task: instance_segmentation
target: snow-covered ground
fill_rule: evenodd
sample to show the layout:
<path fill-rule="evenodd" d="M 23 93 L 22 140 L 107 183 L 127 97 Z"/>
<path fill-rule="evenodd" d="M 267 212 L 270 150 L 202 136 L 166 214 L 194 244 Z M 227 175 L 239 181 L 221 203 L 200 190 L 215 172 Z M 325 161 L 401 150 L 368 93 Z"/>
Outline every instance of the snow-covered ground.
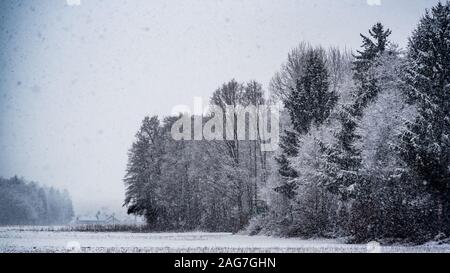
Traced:
<path fill-rule="evenodd" d="M 237 253 L 244 252 L 268 252 L 272 253 L 289 252 L 343 252 L 347 253 L 358 252 L 450 252 L 450 244 L 439 245 L 434 243 L 417 246 L 395 246 L 381 247 L 375 243 L 367 245 L 350 245 L 338 240 L 320 239 L 306 240 L 291 238 L 290 239 L 261 236 L 234 235 L 227 233 L 205 233 L 201 232 L 179 233 L 139 233 L 117 232 L 87 232 L 39 231 L 35 228 L 4 227 L 0 229 L 0 252 L 134 252 L 233 252 Z"/>

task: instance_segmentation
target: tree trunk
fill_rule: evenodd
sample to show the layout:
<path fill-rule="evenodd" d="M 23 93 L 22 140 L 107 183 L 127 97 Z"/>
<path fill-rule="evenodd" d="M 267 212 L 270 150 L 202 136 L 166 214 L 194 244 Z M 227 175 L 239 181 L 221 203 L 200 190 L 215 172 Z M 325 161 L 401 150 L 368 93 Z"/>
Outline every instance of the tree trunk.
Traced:
<path fill-rule="evenodd" d="M 448 186 L 439 194 L 438 201 L 437 211 L 438 217 L 438 229 L 439 233 L 442 233 L 446 235 L 446 236 L 450 236 L 450 206 L 449 202 L 450 196 L 450 191 Z"/>

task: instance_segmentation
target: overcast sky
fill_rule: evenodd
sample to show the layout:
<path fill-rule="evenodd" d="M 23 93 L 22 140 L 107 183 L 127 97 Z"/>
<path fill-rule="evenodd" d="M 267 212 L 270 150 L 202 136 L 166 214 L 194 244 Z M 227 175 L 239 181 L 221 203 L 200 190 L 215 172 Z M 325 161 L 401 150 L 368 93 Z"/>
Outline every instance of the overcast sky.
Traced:
<path fill-rule="evenodd" d="M 222 83 L 233 78 L 239 81 L 257 80 L 267 87 L 270 79 L 284 61 L 289 51 L 302 40 L 317 44 L 356 48 L 361 44 L 359 34 L 379 20 L 393 30 L 392 39 L 403 46 L 425 9 L 438 2 L 431 0 L 310 0 L 195 1 L 91 0 L 74 0 L 32 1 L 0 0 L 0 176 L 7 177 L 17 175 L 49 185 L 69 189 L 78 213 L 104 206 L 119 209 L 124 199 L 123 177 L 127 159 L 127 152 L 143 117 L 147 115 L 168 115 L 176 104 L 192 105 L 194 96 L 208 97 Z"/>

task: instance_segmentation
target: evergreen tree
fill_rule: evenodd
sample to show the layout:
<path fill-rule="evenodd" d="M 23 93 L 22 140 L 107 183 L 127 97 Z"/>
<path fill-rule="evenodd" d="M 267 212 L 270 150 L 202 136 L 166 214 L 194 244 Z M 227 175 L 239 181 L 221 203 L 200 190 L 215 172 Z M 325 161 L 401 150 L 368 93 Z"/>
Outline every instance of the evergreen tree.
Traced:
<path fill-rule="evenodd" d="M 436 230 L 450 235 L 450 222 L 449 218 L 450 210 L 450 2 L 445 4 L 439 3 L 424 15 L 409 41 L 407 60 L 408 64 L 406 79 L 408 86 L 408 92 L 418 109 L 418 115 L 415 121 L 407 124 L 407 128 L 401 136 L 402 143 L 400 153 L 404 161 L 408 164 L 409 168 L 421 178 L 421 183 L 425 184 L 437 203 L 435 207 L 436 217 Z"/>
<path fill-rule="evenodd" d="M 301 135 L 307 133 L 312 125 L 321 125 L 329 115 L 337 100 L 337 96 L 334 92 L 329 90 L 329 77 L 325 62 L 325 55 L 322 49 L 315 49 L 309 51 L 306 56 L 306 60 L 304 72 L 297 82 L 296 89 L 291 92 L 285 102 L 285 106 L 290 115 L 294 130 Z"/>
<path fill-rule="evenodd" d="M 369 31 L 369 36 L 361 35 L 363 41 L 362 46 L 362 50 L 357 51 L 353 65 L 354 74 L 353 78 L 356 88 L 352 104 L 343 107 L 339 117 L 341 125 L 341 129 L 336 135 L 337 143 L 331 147 L 324 147 L 324 153 L 326 157 L 326 168 L 329 178 L 325 183 L 331 192 L 340 194 L 344 200 L 351 196 L 355 185 L 361 178 L 358 171 L 361 163 L 360 151 L 355 146 L 356 141 L 360 138 L 356 133 L 357 123 L 363 114 L 363 110 L 370 102 L 374 100 L 379 92 L 379 86 L 376 78 L 373 72 L 377 64 L 376 60 L 380 56 L 387 50 L 390 43 L 388 39 L 391 32 L 388 28 L 386 31 L 381 23 L 376 23 Z"/>
<path fill-rule="evenodd" d="M 275 159 L 278 164 L 278 172 L 281 177 L 283 181 L 283 184 L 275 188 L 275 191 L 285 196 L 290 199 L 294 197 L 295 184 L 293 182 L 294 178 L 298 177 L 297 171 L 291 167 L 289 162 L 289 158 L 297 156 L 297 146 L 298 142 L 297 133 L 289 128 L 284 130 L 284 134 L 280 138 L 280 153 Z"/>
<path fill-rule="evenodd" d="M 298 155 L 298 136 L 306 134 L 310 129 L 312 125 L 319 126 L 326 120 L 337 101 L 337 95 L 329 87 L 329 75 L 327 69 L 325 52 L 320 48 L 316 49 L 309 49 L 306 54 L 305 61 L 305 65 L 303 73 L 297 81 L 296 88 L 291 90 L 284 102 L 285 107 L 290 117 L 292 125 L 292 130 L 286 129 L 280 143 L 281 153 L 277 158 L 280 175 L 288 181 L 285 184 L 275 190 L 282 193 L 292 199 L 296 187 L 293 181 L 298 175 L 297 171 L 290 166 L 289 159 Z"/>
<path fill-rule="evenodd" d="M 28 182 L 23 179 L 16 176 L 9 179 L 0 178 L 0 206 L 1 210 L 0 217 L 0 225 L 51 225 L 55 224 L 59 225 L 68 223 L 72 220 L 73 214 L 72 202 L 67 191 L 61 192 L 52 188 L 43 187 L 34 182 Z"/>
<path fill-rule="evenodd" d="M 360 35 L 363 41 L 362 46 L 362 50 L 358 50 L 353 63 L 353 68 L 354 74 L 353 78 L 357 86 L 355 97 L 355 101 L 352 107 L 352 114 L 359 117 L 361 116 L 363 111 L 367 104 L 374 100 L 379 92 L 380 88 L 374 76 L 373 69 L 376 64 L 376 59 L 388 49 L 390 44 L 388 37 L 392 34 L 390 29 L 385 30 L 383 25 L 380 23 L 376 23 L 369 31 L 369 37 L 361 34 Z"/>

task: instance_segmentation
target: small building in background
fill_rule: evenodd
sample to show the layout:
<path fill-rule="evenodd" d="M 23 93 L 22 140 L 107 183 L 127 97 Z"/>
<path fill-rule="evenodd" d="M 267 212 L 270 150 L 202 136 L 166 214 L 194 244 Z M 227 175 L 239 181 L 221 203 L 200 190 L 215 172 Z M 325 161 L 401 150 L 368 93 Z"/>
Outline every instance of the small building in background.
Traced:
<path fill-rule="evenodd" d="M 78 216 L 73 223 L 75 225 L 114 225 L 119 224 L 122 222 L 116 218 L 114 214 L 110 215 L 103 215 L 99 213 L 94 217 L 84 216 Z"/>

